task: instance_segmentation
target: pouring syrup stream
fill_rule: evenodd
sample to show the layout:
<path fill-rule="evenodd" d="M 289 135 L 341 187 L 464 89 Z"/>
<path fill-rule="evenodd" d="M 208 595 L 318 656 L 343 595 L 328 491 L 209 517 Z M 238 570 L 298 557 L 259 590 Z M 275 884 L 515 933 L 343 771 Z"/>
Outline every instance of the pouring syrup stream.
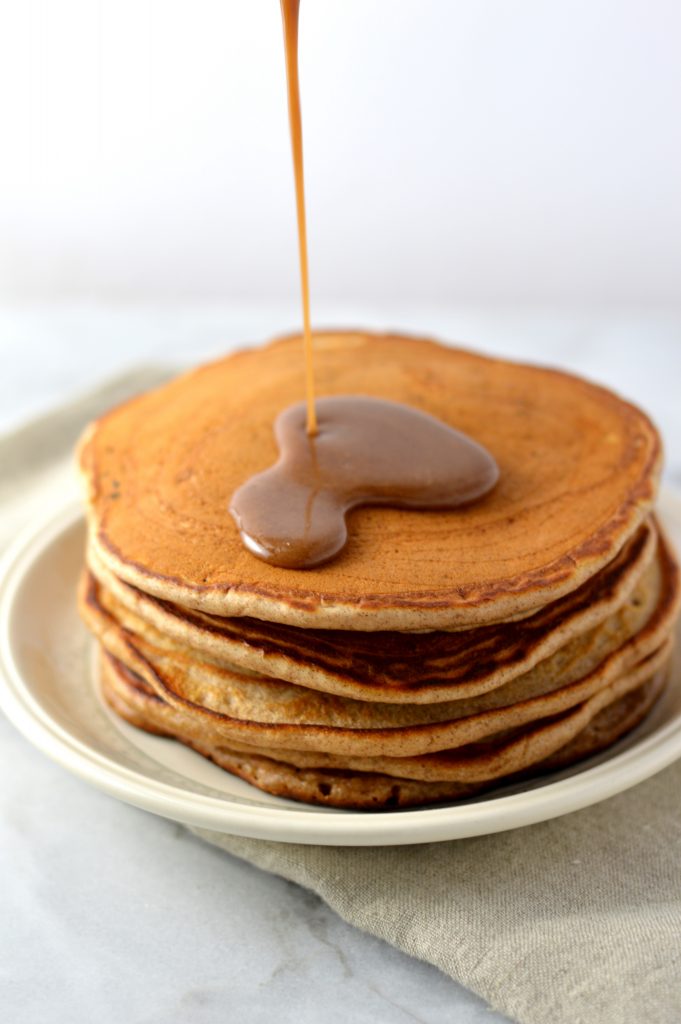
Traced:
<path fill-rule="evenodd" d="M 281 6 L 284 35 L 290 132 L 294 171 L 297 215 L 304 337 L 306 392 L 306 429 L 308 436 L 314 437 L 318 431 L 315 397 L 312 332 L 311 334 L 308 256 L 304 177 L 302 129 L 298 68 L 298 33 L 300 0 L 281 0 Z"/>

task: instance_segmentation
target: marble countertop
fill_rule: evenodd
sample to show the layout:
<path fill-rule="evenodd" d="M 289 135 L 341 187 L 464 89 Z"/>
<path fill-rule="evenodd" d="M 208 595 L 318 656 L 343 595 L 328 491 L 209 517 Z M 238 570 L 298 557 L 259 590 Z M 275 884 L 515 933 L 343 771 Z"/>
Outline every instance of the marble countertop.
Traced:
<path fill-rule="evenodd" d="M 207 846 L 176 825 L 124 805 L 92 789 L 40 755 L 3 719 L 0 723 L 0 889 L 3 909 L 0 927 L 0 988 L 5 1019 L 26 1024 L 78 1024 L 95 1020 L 100 1024 L 211 1024 L 228 1020 L 306 1024 L 346 1022 L 491 1024 L 502 1019 L 443 974 L 346 925 L 315 896 Z M 0 430 L 6 431 L 132 364 L 144 362 L 190 363 L 291 327 L 291 311 L 203 307 L 111 309 L 80 305 L 38 309 L 0 309 Z M 668 481 L 681 485 L 681 312 L 433 309 L 391 311 L 390 322 L 410 330 L 460 339 L 487 352 L 571 368 L 611 386 L 649 409 L 666 436 Z M 324 321 L 389 326 L 379 310 L 328 310 Z"/>

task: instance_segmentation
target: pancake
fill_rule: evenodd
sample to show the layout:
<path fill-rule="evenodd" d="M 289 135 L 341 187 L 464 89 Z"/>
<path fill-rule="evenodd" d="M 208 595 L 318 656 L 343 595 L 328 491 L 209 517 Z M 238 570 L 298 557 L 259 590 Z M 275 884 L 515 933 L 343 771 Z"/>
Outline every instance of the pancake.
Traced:
<path fill-rule="evenodd" d="M 653 559 L 658 537 L 652 524 L 646 522 L 609 565 L 575 592 L 521 622 L 483 627 L 476 630 L 408 635 L 396 633 L 354 633 L 346 631 L 311 631 L 243 618 L 225 619 L 190 611 L 153 597 L 119 580 L 91 553 L 88 563 L 103 586 L 97 599 L 113 618 L 134 634 L 145 637 L 157 647 L 191 651 L 193 656 L 240 672 L 269 676 L 309 688 L 364 701 L 419 704 L 472 697 L 499 687 L 544 662 L 575 637 L 595 629 L 626 603 Z M 659 552 L 664 564 L 657 569 L 669 578 L 675 572 L 665 546 Z"/>
<path fill-rule="evenodd" d="M 605 749 L 641 722 L 662 690 L 665 680 L 663 671 L 605 706 L 569 741 L 556 749 L 552 754 L 519 772 L 477 782 L 454 781 L 438 782 L 405 779 L 373 772 L 362 772 L 337 769 L 303 768 L 253 752 L 236 751 L 228 747 L 183 734 L 177 712 L 132 679 L 107 655 L 101 660 L 102 693 L 114 711 L 136 727 L 180 740 L 231 773 L 272 794 L 306 802 L 336 807 L 372 810 L 424 805 L 467 798 L 486 790 L 502 781 L 508 783 L 566 766 Z"/>
<path fill-rule="evenodd" d="M 84 576 L 80 604 L 85 620 L 109 653 L 148 684 L 150 691 L 181 712 L 203 721 L 206 728 L 233 742 L 351 755 L 382 755 L 409 756 L 464 745 L 497 732 L 557 714 L 594 696 L 669 640 L 679 605 L 678 569 L 663 542 L 656 559 L 625 603 L 604 623 L 578 637 L 524 675 L 481 696 L 428 705 L 380 704 L 336 697 L 274 680 L 240 677 L 233 672 L 195 660 L 191 652 L 164 651 L 140 635 L 145 623 L 137 621 L 137 631 L 122 627 L 101 602 L 101 590 L 91 577 Z"/>
<path fill-rule="evenodd" d="M 280 410 L 300 399 L 299 338 L 285 339 L 267 348 L 244 351 L 186 375 L 107 414 L 88 430 L 80 447 L 80 465 L 86 484 L 92 544 L 98 558 L 121 580 L 164 601 L 221 617 L 244 616 L 311 629 L 366 631 L 457 630 L 522 618 L 574 591 L 615 558 L 648 515 L 654 499 L 662 454 L 657 432 L 645 414 L 608 391 L 566 373 L 491 359 L 415 338 L 349 332 L 316 334 L 319 391 L 323 394 L 367 394 L 416 406 L 471 436 L 491 452 L 501 469 L 500 483 L 485 500 L 451 512 L 427 513 L 385 508 L 359 508 L 349 515 L 349 544 L 334 562 L 303 572 L 266 565 L 245 550 L 227 510 L 232 493 L 242 483 L 277 460 L 272 424 Z"/>
<path fill-rule="evenodd" d="M 239 751 L 252 751 L 299 767 L 336 768 L 352 771 L 365 771 L 424 781 L 487 781 L 520 771 L 553 753 L 572 739 L 605 707 L 640 686 L 668 664 L 673 644 L 669 641 L 650 656 L 580 704 L 560 714 L 541 719 L 530 724 L 496 733 L 480 741 L 433 753 L 408 757 L 347 757 L 315 751 L 275 750 L 236 743 L 229 746 Z"/>
<path fill-rule="evenodd" d="M 605 749 L 641 721 L 663 689 L 681 598 L 679 566 L 653 515 L 662 450 L 655 427 L 641 411 L 602 388 L 561 372 L 491 359 L 411 337 L 345 332 L 316 335 L 319 389 L 323 395 L 371 395 L 423 409 L 483 445 L 500 467 L 500 482 L 484 498 L 449 512 L 362 506 L 348 515 L 348 544 L 334 561 L 303 571 L 269 565 L 244 548 L 228 508 L 234 490 L 278 459 L 272 425 L 278 412 L 300 399 L 297 337 L 207 365 L 112 411 L 87 429 L 79 448 L 88 517 L 88 545 L 79 598 L 81 615 L 100 645 L 102 694 L 115 712 L 140 728 L 174 738 L 270 793 L 330 806 L 375 809 L 457 800 L 564 766 Z"/>

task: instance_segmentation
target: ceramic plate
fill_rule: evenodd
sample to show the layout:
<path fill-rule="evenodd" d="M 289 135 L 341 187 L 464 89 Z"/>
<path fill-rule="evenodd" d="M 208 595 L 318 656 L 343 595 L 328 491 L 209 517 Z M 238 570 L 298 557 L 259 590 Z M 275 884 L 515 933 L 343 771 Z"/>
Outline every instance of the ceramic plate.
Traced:
<path fill-rule="evenodd" d="M 185 823 L 228 833 L 280 841 L 330 845 L 392 845 L 448 840 L 506 830 L 553 818 L 601 801 L 644 780 L 681 756 L 681 664 L 676 659 L 669 688 L 644 723 L 611 750 L 570 769 L 532 782 L 506 787 L 489 796 L 440 807 L 376 813 L 344 811 L 303 805 L 265 794 L 225 772 L 177 742 L 152 736 L 127 725 L 109 712 L 98 694 L 91 639 L 78 619 L 74 596 L 83 558 L 85 528 L 80 507 L 70 503 L 20 537 L 5 556 L 0 571 L 0 706 L 30 741 L 64 767 L 115 797 L 157 814 Z M 681 497 L 667 489 L 660 503 L 661 516 L 673 540 L 681 549 Z"/>

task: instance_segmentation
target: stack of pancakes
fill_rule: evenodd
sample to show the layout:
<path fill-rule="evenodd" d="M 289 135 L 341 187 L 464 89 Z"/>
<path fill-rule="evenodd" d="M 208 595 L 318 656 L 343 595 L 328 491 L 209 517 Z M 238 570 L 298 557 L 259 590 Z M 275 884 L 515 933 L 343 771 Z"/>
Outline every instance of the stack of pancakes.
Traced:
<path fill-rule="evenodd" d="M 561 767 L 606 748 L 643 719 L 664 687 L 679 599 L 679 568 L 653 514 L 661 457 L 659 437 L 646 415 L 610 392 L 567 374 L 495 360 L 414 338 L 349 333 L 316 335 L 318 386 L 321 394 L 368 394 L 421 408 L 477 440 L 497 458 L 501 480 L 489 497 L 447 513 L 364 507 L 349 514 L 349 544 L 333 562 L 305 571 L 272 567 L 245 550 L 228 510 L 232 493 L 251 476 L 277 461 L 273 419 L 301 396 L 300 340 L 291 338 L 205 366 L 118 408 L 88 428 L 80 447 L 80 461 L 87 491 L 89 541 L 80 597 L 82 615 L 101 646 L 101 688 L 110 707 L 135 726 L 180 740 L 232 773 L 271 793 L 318 804 L 367 809 L 415 805 L 462 798 L 496 785 Z"/>

